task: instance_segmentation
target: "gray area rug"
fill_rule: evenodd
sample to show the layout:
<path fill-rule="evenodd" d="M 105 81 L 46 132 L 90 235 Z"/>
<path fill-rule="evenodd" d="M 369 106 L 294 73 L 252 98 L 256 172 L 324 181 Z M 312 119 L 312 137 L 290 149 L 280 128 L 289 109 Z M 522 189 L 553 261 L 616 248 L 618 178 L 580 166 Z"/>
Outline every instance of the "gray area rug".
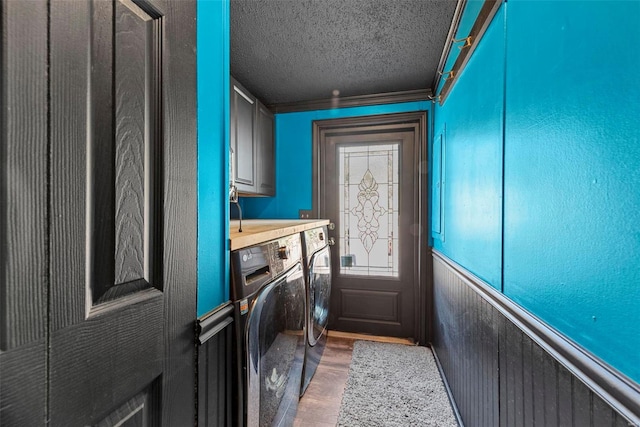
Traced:
<path fill-rule="evenodd" d="M 343 427 L 372 426 L 419 426 L 458 427 L 457 423 L 432 353 L 429 348 L 397 344 L 382 343 L 359 340 L 355 342 L 345 391 L 343 397 L 337 425 Z"/>

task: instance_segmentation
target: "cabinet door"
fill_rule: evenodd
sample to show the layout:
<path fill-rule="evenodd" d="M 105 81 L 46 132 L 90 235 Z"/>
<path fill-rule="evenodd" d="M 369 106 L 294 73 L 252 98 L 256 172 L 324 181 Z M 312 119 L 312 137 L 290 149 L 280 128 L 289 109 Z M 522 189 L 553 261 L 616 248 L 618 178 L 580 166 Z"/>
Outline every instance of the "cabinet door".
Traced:
<path fill-rule="evenodd" d="M 256 193 L 256 172 L 255 163 L 257 151 L 256 150 L 254 132 L 255 123 L 256 99 L 252 96 L 236 81 L 232 78 L 231 83 L 231 147 L 235 153 L 234 162 L 235 183 L 239 192 L 243 192 Z"/>
<path fill-rule="evenodd" d="M 257 163 L 257 169 L 258 179 L 257 192 L 262 195 L 266 195 L 271 196 L 275 195 L 275 158 L 274 135 L 274 119 L 273 115 L 265 106 L 258 102 L 257 109 L 257 146 L 258 150 Z"/>

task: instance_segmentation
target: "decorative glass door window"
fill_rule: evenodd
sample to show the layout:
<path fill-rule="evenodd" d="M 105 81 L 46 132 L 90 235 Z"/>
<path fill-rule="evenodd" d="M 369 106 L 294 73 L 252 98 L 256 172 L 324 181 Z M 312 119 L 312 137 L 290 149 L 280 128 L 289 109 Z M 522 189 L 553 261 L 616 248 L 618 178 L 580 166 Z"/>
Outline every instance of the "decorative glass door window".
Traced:
<path fill-rule="evenodd" d="M 339 170 L 339 236 L 340 274 L 366 276 L 379 276 L 398 277 L 399 253 L 398 249 L 399 189 L 399 169 L 400 143 L 363 145 L 339 145 L 337 149 Z"/>

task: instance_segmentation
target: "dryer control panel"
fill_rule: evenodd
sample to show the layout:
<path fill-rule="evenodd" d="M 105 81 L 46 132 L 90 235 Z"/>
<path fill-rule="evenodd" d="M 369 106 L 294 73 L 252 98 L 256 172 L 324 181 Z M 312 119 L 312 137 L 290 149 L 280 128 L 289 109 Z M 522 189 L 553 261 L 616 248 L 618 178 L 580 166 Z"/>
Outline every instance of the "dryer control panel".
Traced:
<path fill-rule="evenodd" d="M 301 261 L 302 254 L 301 247 L 301 243 L 299 234 L 295 234 L 269 242 L 267 244 L 269 256 L 269 262 L 274 272 L 274 278 L 297 263 Z"/>
<path fill-rule="evenodd" d="M 321 227 L 304 231 L 303 236 L 304 251 L 303 256 L 306 258 L 308 258 L 314 254 L 314 253 L 328 245 L 328 238 L 327 229 L 326 225 Z"/>

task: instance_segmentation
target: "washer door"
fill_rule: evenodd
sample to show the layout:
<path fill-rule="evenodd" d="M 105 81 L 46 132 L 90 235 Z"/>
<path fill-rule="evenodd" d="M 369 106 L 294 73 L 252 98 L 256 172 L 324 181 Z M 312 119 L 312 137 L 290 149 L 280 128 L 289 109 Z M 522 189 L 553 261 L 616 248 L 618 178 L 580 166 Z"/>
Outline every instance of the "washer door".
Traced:
<path fill-rule="evenodd" d="M 314 346 L 321 337 L 327 326 L 328 321 L 331 286 L 331 272 L 330 249 L 328 245 L 314 254 L 311 259 L 309 265 L 309 306 L 310 326 L 308 329 L 308 340 L 310 345 Z"/>
<path fill-rule="evenodd" d="M 247 375 L 247 426 L 270 426 L 291 425 L 296 412 L 304 357 L 304 333 L 305 287 L 303 272 L 301 264 L 297 264 L 285 274 L 266 286 L 259 292 L 249 316 L 246 335 L 248 352 Z"/>

